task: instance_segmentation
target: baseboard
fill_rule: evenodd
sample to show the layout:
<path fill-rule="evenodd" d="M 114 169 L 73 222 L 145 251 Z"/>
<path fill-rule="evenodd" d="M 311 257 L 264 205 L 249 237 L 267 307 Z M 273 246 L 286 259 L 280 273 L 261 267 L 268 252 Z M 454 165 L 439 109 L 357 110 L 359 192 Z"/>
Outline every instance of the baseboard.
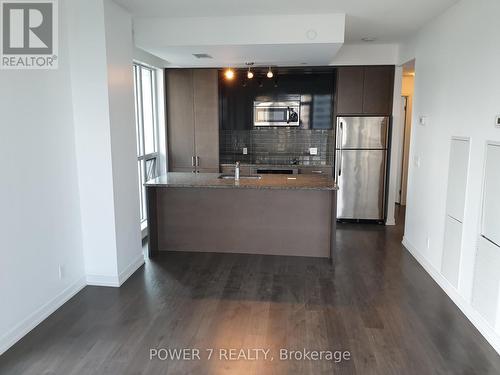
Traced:
<path fill-rule="evenodd" d="M 426 271 L 443 290 L 484 337 L 496 351 L 500 354 L 500 335 L 495 330 L 472 306 L 469 302 L 462 297 L 454 286 L 433 266 L 421 254 L 406 238 L 403 238 L 402 244 L 408 251 L 422 266 Z"/>
<path fill-rule="evenodd" d="M 87 285 L 94 286 L 115 287 L 119 287 L 140 267 L 144 264 L 144 256 L 141 250 L 140 255 L 123 270 L 118 276 L 98 275 L 93 275 L 91 274 L 86 276 Z"/>
<path fill-rule="evenodd" d="M 86 284 L 90 286 L 116 287 L 119 287 L 120 285 L 118 276 L 96 275 L 88 274 L 86 277 Z"/>
<path fill-rule="evenodd" d="M 86 280 L 82 277 L 62 291 L 58 295 L 38 309 L 0 338 L 0 355 L 2 354 L 49 316 L 86 286 Z"/>
<path fill-rule="evenodd" d="M 120 273 L 118 279 L 120 287 L 138 268 L 139 268 L 145 263 L 144 256 L 142 252 L 142 250 L 140 254 L 131 264 L 130 264 Z"/>

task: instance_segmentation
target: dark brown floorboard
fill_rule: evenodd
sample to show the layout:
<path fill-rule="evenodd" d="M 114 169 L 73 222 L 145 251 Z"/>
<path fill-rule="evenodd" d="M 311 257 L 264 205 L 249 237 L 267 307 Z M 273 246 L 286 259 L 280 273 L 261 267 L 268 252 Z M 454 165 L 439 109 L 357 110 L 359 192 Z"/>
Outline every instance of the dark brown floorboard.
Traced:
<path fill-rule="evenodd" d="M 0 357 L 0 374 L 59 374 L 63 375 L 88 374 L 330 374 L 500 374 L 500 358 L 445 294 L 401 246 L 402 228 L 371 225 L 342 224 L 338 226 L 337 247 L 333 268 L 323 259 L 203 253 L 169 253 L 153 261 L 149 261 L 120 288 L 87 287 Z M 211 360 L 191 361 L 163 361 L 149 359 L 149 348 L 201 348 L 201 357 L 206 357 L 205 349 L 254 348 L 270 349 L 274 360 L 240 361 L 220 361 L 215 351 Z M 350 361 L 279 361 L 279 348 L 350 351 Z"/>

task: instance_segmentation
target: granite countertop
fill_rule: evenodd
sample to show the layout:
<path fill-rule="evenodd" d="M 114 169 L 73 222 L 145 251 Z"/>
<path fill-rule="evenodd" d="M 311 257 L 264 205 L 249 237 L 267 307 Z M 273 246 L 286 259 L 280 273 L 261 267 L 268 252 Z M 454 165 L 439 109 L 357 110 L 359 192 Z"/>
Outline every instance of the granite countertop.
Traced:
<path fill-rule="evenodd" d="M 296 175 L 276 174 L 263 174 L 261 179 L 248 179 L 242 178 L 238 181 L 231 179 L 219 179 L 220 173 L 192 173 L 170 172 L 144 183 L 146 187 L 187 188 L 233 188 L 256 189 L 276 189 L 287 190 L 291 189 L 302 190 L 337 190 L 337 186 L 334 180 L 331 176 L 321 175 L 312 175 L 300 174 Z"/>

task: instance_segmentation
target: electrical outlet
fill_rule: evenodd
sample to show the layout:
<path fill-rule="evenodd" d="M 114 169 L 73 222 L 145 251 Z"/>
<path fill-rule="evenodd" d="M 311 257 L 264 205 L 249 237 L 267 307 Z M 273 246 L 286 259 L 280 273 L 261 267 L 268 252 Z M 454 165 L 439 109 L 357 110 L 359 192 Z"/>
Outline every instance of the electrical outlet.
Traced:
<path fill-rule="evenodd" d="M 427 117 L 425 116 L 420 116 L 419 121 L 420 125 L 422 126 L 426 126 L 427 124 Z"/>
<path fill-rule="evenodd" d="M 497 115 L 496 118 L 495 122 L 495 126 L 496 128 L 500 128 L 500 115 Z"/>
<path fill-rule="evenodd" d="M 58 268 L 58 272 L 59 280 L 62 280 L 64 277 L 64 267 L 61 265 L 59 265 Z"/>
<path fill-rule="evenodd" d="M 310 155 L 317 155 L 318 153 L 318 148 L 314 147 L 310 147 L 312 148 L 309 148 L 309 151 Z"/>
<path fill-rule="evenodd" d="M 242 155 L 247 155 L 248 153 L 248 148 L 246 147 L 244 147 L 242 153 L 244 154 Z"/>

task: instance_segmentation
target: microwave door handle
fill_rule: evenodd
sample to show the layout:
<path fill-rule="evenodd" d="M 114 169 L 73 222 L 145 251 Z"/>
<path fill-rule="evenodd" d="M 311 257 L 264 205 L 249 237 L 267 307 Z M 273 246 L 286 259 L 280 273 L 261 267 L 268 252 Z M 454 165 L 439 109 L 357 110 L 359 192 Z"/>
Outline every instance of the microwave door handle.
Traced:
<path fill-rule="evenodd" d="M 287 107 L 286 114 L 287 121 L 286 121 L 288 125 L 290 122 L 290 107 Z"/>

